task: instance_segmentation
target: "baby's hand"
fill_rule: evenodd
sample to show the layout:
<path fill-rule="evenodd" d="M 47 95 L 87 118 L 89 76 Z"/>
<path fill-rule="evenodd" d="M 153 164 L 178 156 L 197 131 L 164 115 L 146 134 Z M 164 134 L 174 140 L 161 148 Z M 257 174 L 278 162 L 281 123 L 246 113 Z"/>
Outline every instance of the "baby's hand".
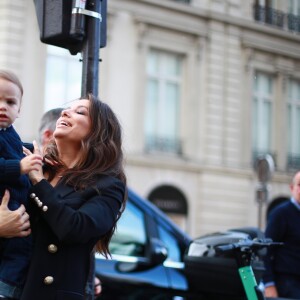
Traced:
<path fill-rule="evenodd" d="M 21 175 L 22 174 L 27 174 L 31 171 L 39 171 L 42 166 L 42 161 L 43 159 L 41 155 L 39 154 L 27 154 L 20 162 Z"/>
<path fill-rule="evenodd" d="M 23 147 L 23 151 L 26 156 L 20 161 L 21 170 L 21 174 L 27 174 L 32 171 L 40 171 L 42 167 L 43 163 L 43 158 L 39 153 L 35 153 L 33 154 L 27 149 Z M 36 152 L 38 151 L 33 151 Z"/>

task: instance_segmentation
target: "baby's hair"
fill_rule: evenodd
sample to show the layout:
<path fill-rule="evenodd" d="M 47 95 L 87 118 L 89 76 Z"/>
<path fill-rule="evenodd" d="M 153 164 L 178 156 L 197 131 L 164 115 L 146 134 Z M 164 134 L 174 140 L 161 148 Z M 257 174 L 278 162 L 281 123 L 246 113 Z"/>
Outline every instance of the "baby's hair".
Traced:
<path fill-rule="evenodd" d="M 21 93 L 21 98 L 23 95 L 23 87 L 19 79 L 16 74 L 11 71 L 7 70 L 0 70 L 0 78 L 4 79 L 17 85 Z"/>

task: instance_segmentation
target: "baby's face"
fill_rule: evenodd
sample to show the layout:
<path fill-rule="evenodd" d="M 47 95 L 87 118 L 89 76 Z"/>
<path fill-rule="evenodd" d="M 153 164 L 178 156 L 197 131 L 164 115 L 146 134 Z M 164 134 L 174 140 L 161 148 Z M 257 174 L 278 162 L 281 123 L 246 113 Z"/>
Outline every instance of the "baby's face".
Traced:
<path fill-rule="evenodd" d="M 0 128 L 6 128 L 10 126 L 15 120 L 19 115 L 21 102 L 21 92 L 17 85 L 13 83 L 2 78 L 0 78 Z"/>

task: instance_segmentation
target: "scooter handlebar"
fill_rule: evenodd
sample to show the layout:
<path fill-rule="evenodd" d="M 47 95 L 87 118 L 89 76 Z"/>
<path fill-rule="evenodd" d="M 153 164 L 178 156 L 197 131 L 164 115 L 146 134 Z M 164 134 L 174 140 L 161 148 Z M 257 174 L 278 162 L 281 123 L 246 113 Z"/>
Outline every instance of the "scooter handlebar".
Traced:
<path fill-rule="evenodd" d="M 264 239 L 257 239 L 241 241 L 234 243 L 223 245 L 221 245 L 215 246 L 215 251 L 218 253 L 223 253 L 232 251 L 236 250 L 243 251 L 250 251 L 255 252 L 255 250 L 257 250 L 268 247 L 274 247 L 281 246 L 284 244 L 280 242 L 273 242 L 273 240 L 268 238 Z"/>

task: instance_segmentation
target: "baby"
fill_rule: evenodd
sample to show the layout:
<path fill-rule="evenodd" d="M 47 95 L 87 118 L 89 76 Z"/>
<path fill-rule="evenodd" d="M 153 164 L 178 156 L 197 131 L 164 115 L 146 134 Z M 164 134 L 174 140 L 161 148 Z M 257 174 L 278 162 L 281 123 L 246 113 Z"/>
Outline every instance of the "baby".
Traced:
<path fill-rule="evenodd" d="M 17 76 L 10 71 L 0 70 L 0 197 L 3 197 L 5 190 L 9 190 L 10 194 L 9 209 L 16 210 L 22 204 L 26 206 L 27 193 L 30 186 L 30 182 L 27 174 L 31 171 L 36 169 L 36 166 L 42 164 L 42 160 L 41 156 L 34 154 L 26 156 L 23 153 L 23 146 L 29 147 L 30 144 L 24 144 L 12 125 L 19 115 L 23 93 L 23 88 Z M 21 237 L 7 239 L 3 238 L 0 239 L 0 299 L 19 299 L 26 276 L 31 254 L 31 236 Z"/>

